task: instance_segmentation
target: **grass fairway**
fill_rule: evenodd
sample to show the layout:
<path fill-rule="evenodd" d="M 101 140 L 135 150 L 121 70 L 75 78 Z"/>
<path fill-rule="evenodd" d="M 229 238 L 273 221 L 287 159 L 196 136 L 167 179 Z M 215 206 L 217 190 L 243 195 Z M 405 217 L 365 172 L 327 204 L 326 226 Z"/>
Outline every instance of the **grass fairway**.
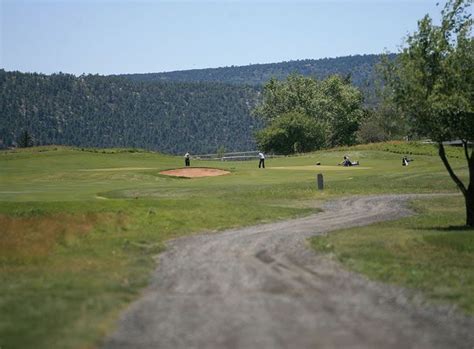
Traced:
<path fill-rule="evenodd" d="M 368 167 L 356 166 L 351 167 L 329 166 L 318 166 L 312 165 L 306 166 L 302 165 L 304 166 L 296 166 L 274 167 L 269 167 L 269 169 L 280 170 L 285 170 L 304 171 L 304 170 L 316 172 L 337 171 L 342 171 L 342 170 L 346 171 L 363 170 L 368 170 L 372 168 Z"/>
<path fill-rule="evenodd" d="M 220 168 L 232 172 L 226 176 L 190 179 L 176 178 L 160 175 L 160 171 L 184 166 L 182 157 L 167 156 L 154 153 L 123 150 L 84 151 L 61 147 L 47 147 L 0 153 L 0 348 L 81 348 L 93 346 L 107 332 L 119 313 L 146 285 L 155 262 L 152 257 L 163 250 L 166 239 L 195 233 L 212 231 L 288 218 L 315 212 L 314 203 L 336 196 L 358 194 L 456 192 L 455 187 L 431 146 L 418 146 L 401 143 L 366 146 L 267 160 L 267 170 L 257 169 L 258 161 L 232 162 L 192 161 L 193 166 Z M 345 153 L 362 163 L 360 168 L 343 168 L 335 166 Z M 456 170 L 467 176 L 461 152 L 455 149 L 450 153 Z M 315 173 L 324 173 L 325 191 L 318 191 L 315 184 Z M 411 154 L 415 161 L 408 167 L 401 167 L 401 154 Z M 459 218 L 463 210 L 459 203 L 454 209 Z M 309 170 L 317 162 L 321 162 L 322 167 Z M 448 210 L 448 206 L 441 206 L 440 211 Z M 281 167 L 273 171 L 269 167 Z"/>
<path fill-rule="evenodd" d="M 442 302 L 453 302 L 468 313 L 474 314 L 474 231 L 463 228 L 465 218 L 463 213 L 464 205 L 463 198 L 459 195 L 413 202 L 413 207 L 420 215 L 396 221 L 381 223 L 361 228 L 353 228 L 331 233 L 326 236 L 311 238 L 311 244 L 317 250 L 332 254 L 345 265 L 376 280 L 401 285 L 420 290 L 431 299 Z"/>

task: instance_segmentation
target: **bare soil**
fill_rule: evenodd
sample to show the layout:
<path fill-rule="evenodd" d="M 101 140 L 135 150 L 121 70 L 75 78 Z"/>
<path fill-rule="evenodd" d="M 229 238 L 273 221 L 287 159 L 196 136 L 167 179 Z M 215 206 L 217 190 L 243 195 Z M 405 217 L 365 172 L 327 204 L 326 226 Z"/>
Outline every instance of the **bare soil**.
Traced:
<path fill-rule="evenodd" d="M 306 238 L 345 227 L 360 226 L 384 220 L 396 219 L 413 213 L 404 206 L 409 196 L 373 196 L 342 199 L 325 205 L 324 212 L 298 219 L 226 231 L 222 233 L 189 237 L 171 241 L 167 251 L 159 256 L 159 264 L 152 283 L 142 296 L 123 313 L 116 330 L 105 341 L 104 348 L 470 348 L 474 347 L 474 318 L 458 313 L 454 307 L 429 305 L 416 293 L 400 288 L 370 281 L 360 275 L 347 271 L 337 262 L 310 249 Z"/>
<path fill-rule="evenodd" d="M 195 168 L 191 167 L 189 168 L 183 168 L 171 170 L 161 171 L 160 174 L 172 176 L 191 178 L 217 176 L 225 175 L 231 173 L 228 171 L 218 169 L 206 168 Z"/>

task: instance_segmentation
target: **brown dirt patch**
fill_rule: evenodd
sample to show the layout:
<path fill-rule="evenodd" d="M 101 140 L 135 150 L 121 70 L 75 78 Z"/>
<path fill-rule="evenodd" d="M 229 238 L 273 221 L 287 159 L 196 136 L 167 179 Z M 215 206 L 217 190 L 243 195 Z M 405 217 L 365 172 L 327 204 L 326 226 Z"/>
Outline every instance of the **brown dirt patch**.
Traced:
<path fill-rule="evenodd" d="M 193 178 L 213 176 L 219 176 L 228 174 L 231 172 L 218 169 L 206 168 L 183 168 L 179 169 L 161 171 L 160 174 L 171 176 L 176 176 L 180 177 Z"/>
<path fill-rule="evenodd" d="M 124 216 L 120 214 L 108 213 L 91 213 L 75 214 L 57 213 L 59 214 L 24 217 L 19 217 L 4 215 L 0 215 L 0 226 L 3 228 L 0 234 L 0 263 L 7 261 L 29 261 L 34 259 L 48 256 L 54 249 L 57 244 L 68 245 L 72 244 L 79 238 L 91 232 L 94 228 L 100 224 L 115 225 L 122 226 L 126 224 Z"/>

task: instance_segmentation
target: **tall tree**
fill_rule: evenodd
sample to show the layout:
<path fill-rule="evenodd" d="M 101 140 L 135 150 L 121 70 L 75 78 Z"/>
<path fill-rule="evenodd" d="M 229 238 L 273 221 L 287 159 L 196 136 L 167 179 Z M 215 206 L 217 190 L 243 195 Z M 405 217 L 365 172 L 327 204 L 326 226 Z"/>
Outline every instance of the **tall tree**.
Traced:
<path fill-rule="evenodd" d="M 394 95 L 395 102 L 410 117 L 412 125 L 419 135 L 426 136 L 437 142 L 440 157 L 449 174 L 465 198 L 466 214 L 466 225 L 474 227 L 474 157 L 472 145 L 474 138 L 474 41 L 471 33 L 473 22 L 470 10 L 473 0 L 449 0 L 442 11 L 441 23 L 436 26 L 428 15 L 418 22 L 418 30 L 407 38 L 405 47 L 394 61 L 385 63 L 385 77 Z M 443 141 L 461 140 L 469 172 L 469 179 L 465 184 L 454 171 L 446 155 Z"/>
<path fill-rule="evenodd" d="M 360 91 L 350 83 L 350 79 L 335 75 L 321 81 L 311 78 L 298 75 L 291 75 L 283 82 L 272 78 L 264 87 L 262 102 L 254 109 L 254 113 L 269 122 L 269 127 L 274 129 L 259 134 L 259 142 L 273 134 L 277 136 L 282 134 L 273 132 L 284 127 L 294 127 L 297 123 L 300 130 L 303 124 L 305 128 L 312 124 L 318 128 L 315 132 L 321 135 L 322 140 L 313 145 L 318 147 L 327 146 L 352 145 L 356 140 L 355 133 L 358 128 L 359 122 L 364 113 L 362 106 L 363 99 Z M 286 119 L 282 122 L 276 121 L 284 115 Z M 311 123 L 303 119 L 303 116 L 312 119 Z M 299 139 L 293 139 L 292 144 L 298 143 Z M 296 134 L 287 129 L 286 134 Z M 303 149 L 310 149 L 306 145 Z M 289 113 L 294 116 L 289 117 Z"/>

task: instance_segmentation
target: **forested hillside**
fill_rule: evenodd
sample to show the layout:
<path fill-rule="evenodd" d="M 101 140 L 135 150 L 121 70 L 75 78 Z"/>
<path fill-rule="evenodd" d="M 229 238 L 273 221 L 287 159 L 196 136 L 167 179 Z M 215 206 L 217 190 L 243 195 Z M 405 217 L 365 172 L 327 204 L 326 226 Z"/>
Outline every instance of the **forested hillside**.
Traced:
<path fill-rule="evenodd" d="M 58 144 L 103 147 L 138 147 L 172 153 L 181 153 L 188 151 L 193 153 L 212 152 L 222 146 L 229 150 L 246 150 L 255 148 L 252 129 L 257 129 L 261 123 L 249 114 L 258 100 L 258 88 L 217 83 L 196 83 L 164 82 L 150 83 L 134 82 L 118 77 L 91 75 L 77 77 L 66 74 L 43 75 L 0 70 L 0 145 L 9 146 L 17 139 L 22 131 L 27 130 L 33 137 L 36 144 Z"/>
<path fill-rule="evenodd" d="M 67 74 L 48 75 L 0 71 L 0 146 L 10 146 L 25 129 L 34 137 L 35 144 L 57 144 L 104 147 L 137 147 L 172 153 L 190 152 L 194 153 L 213 152 L 222 147 L 229 151 L 241 151 L 255 148 L 254 131 L 261 128 L 263 122 L 251 116 L 250 112 L 259 99 L 263 84 L 273 77 L 282 80 L 292 73 L 323 79 L 334 74 L 350 77 L 353 84 L 361 89 L 365 97 L 365 104 L 374 105 L 374 67 L 380 59 L 380 55 L 359 55 L 345 57 L 315 60 L 303 60 L 280 63 L 182 71 L 163 73 L 135 74 L 115 76 L 83 75 L 78 77 Z"/>
<path fill-rule="evenodd" d="M 374 78 L 373 74 L 375 65 L 380 61 L 381 55 L 356 55 L 336 58 L 329 58 L 314 60 L 310 59 L 268 64 L 256 64 L 244 66 L 235 66 L 218 68 L 200 69 L 158 73 L 136 74 L 121 75 L 127 78 L 136 81 L 156 81 L 205 82 L 223 82 L 237 84 L 262 85 L 273 77 L 280 80 L 284 79 L 290 74 L 294 73 L 317 78 L 318 79 L 323 79 L 331 75 L 338 74 L 344 76 L 350 75 L 353 83 L 357 86 L 363 89 L 368 89 Z"/>

